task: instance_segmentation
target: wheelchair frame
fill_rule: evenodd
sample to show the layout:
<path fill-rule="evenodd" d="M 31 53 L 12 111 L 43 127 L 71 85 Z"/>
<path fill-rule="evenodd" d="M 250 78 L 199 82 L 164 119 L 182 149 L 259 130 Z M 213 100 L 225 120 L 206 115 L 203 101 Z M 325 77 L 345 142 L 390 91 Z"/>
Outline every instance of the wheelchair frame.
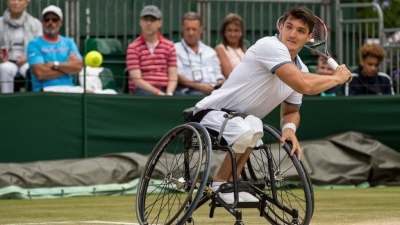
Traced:
<path fill-rule="evenodd" d="M 282 134 L 276 129 L 268 125 L 264 125 L 263 145 L 256 147 L 253 151 L 239 177 L 237 173 L 235 155 L 230 146 L 220 143 L 215 135 L 198 122 L 190 122 L 190 110 L 184 112 L 185 123 L 170 130 L 158 143 L 150 155 L 140 181 L 138 188 L 136 206 L 136 212 L 138 220 L 141 225 L 156 224 L 189 224 L 194 223 L 192 212 L 211 200 L 209 217 L 213 219 L 215 207 L 225 208 L 235 219 L 235 225 L 243 225 L 241 208 L 258 208 L 260 217 L 265 218 L 269 223 L 274 225 L 293 224 L 305 225 L 310 223 L 314 209 L 314 201 L 312 185 L 306 169 L 302 162 L 298 160 L 296 156 L 289 156 L 291 145 L 288 141 L 282 148 L 279 143 Z M 213 191 L 208 187 L 212 152 L 217 150 L 225 151 L 232 157 L 233 184 L 227 185 L 227 190 Z M 258 198 L 259 202 L 239 202 L 238 193 L 245 190 Z M 233 191 L 235 201 L 229 205 L 217 195 L 221 191 Z"/>

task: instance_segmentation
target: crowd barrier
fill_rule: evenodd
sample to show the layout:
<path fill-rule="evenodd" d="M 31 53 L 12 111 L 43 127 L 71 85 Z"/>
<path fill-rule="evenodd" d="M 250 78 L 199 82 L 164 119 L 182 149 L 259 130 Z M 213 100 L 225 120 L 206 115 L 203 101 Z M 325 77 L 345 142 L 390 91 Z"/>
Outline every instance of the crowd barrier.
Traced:
<path fill-rule="evenodd" d="M 178 125 L 183 123 L 182 111 L 186 108 L 191 107 L 201 99 L 197 97 L 177 96 L 170 97 L 115 95 L 77 94 L 67 94 L 38 92 L 40 93 L 20 93 L 0 95 L 0 125 L 1 149 L 0 162 L 6 163 L 93 157 L 109 153 L 128 152 L 135 152 L 145 155 L 149 154 L 160 138 L 168 131 Z M 301 123 L 296 135 L 300 141 L 324 138 L 328 136 L 350 131 L 356 131 L 366 134 L 399 152 L 400 144 L 399 140 L 400 132 L 400 95 L 393 96 L 361 96 L 325 98 L 304 96 L 301 112 Z M 264 123 L 279 127 L 279 107 L 264 119 Z"/>

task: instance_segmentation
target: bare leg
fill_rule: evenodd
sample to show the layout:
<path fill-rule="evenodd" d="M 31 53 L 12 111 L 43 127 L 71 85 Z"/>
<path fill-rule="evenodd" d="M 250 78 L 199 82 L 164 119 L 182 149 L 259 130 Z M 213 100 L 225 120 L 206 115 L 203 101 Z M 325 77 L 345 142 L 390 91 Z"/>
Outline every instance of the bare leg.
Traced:
<path fill-rule="evenodd" d="M 231 158 L 229 153 L 227 153 L 224 160 L 221 165 L 218 172 L 214 178 L 213 181 L 218 182 L 228 182 L 229 178 L 230 178 L 232 173 Z M 235 154 L 236 159 L 241 154 Z"/>
<path fill-rule="evenodd" d="M 237 176 L 240 177 L 240 175 L 249 157 L 252 152 L 253 149 L 249 147 L 248 147 L 244 153 L 242 154 L 236 154 L 236 162 L 237 172 Z M 228 182 L 233 182 L 233 174 L 231 173 L 229 177 Z M 239 155 L 241 156 L 238 156 Z"/>
<path fill-rule="evenodd" d="M 226 154 L 225 158 L 221 165 L 217 174 L 214 178 L 213 181 L 218 182 L 233 182 L 233 178 L 231 162 L 231 158 L 229 154 Z M 252 151 L 252 148 L 247 148 L 245 152 L 240 154 L 236 153 L 235 154 L 236 160 L 237 174 L 239 178 L 241 172 L 249 157 Z"/>

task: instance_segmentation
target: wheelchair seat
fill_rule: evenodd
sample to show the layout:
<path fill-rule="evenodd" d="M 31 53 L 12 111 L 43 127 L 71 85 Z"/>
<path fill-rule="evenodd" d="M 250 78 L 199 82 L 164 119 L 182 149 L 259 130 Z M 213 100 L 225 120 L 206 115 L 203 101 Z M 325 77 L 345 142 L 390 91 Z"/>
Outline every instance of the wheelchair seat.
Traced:
<path fill-rule="evenodd" d="M 183 111 L 184 123 L 192 122 L 193 120 L 193 116 L 194 108 L 196 107 L 191 107 L 189 108 L 188 108 Z"/>
<path fill-rule="evenodd" d="M 208 128 L 206 128 L 206 129 L 210 135 L 212 141 L 213 149 L 217 149 L 224 150 L 224 148 L 228 146 L 228 144 L 224 138 L 222 136 L 220 141 L 218 141 L 219 132 Z M 194 121 L 194 114 L 193 116 L 194 108 L 196 107 L 192 107 L 188 108 L 183 111 L 184 123 L 192 122 L 196 122 L 198 121 Z"/>

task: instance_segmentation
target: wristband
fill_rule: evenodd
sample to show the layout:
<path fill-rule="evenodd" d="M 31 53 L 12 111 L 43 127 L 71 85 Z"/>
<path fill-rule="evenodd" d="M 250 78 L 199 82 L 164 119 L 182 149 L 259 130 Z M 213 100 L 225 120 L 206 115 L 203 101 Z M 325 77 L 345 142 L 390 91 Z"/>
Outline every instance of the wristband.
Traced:
<path fill-rule="evenodd" d="M 166 95 L 169 96 L 173 96 L 173 93 L 167 92 Z"/>
<path fill-rule="evenodd" d="M 282 133 L 288 128 L 292 129 L 294 132 L 295 134 L 296 130 L 296 125 L 293 123 L 286 123 L 282 128 Z"/>
<path fill-rule="evenodd" d="M 160 90 L 159 89 L 155 89 L 153 93 L 155 95 L 159 95 L 160 94 Z"/>

